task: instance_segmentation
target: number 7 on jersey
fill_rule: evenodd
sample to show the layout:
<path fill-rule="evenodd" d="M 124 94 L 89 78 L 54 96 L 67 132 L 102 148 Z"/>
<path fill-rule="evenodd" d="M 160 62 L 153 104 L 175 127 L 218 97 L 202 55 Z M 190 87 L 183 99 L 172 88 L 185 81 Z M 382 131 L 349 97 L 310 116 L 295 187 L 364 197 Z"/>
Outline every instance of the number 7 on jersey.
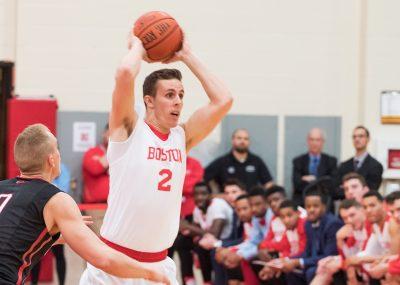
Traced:
<path fill-rule="evenodd" d="M 3 209 L 9 201 L 11 199 L 12 195 L 13 194 L 0 194 L 0 213 L 1 213 Z"/>

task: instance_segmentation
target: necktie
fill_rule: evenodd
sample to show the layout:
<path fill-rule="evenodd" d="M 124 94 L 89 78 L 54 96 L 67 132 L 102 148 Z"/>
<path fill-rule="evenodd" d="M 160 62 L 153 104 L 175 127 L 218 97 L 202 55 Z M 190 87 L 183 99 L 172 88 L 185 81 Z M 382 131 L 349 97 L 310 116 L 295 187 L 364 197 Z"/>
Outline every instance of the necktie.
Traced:
<path fill-rule="evenodd" d="M 358 170 L 359 166 L 359 160 L 355 158 L 353 161 L 354 165 L 354 170 Z"/>
<path fill-rule="evenodd" d="M 318 162 L 318 158 L 316 157 L 311 157 L 311 161 L 309 169 L 310 174 L 316 176 L 317 176 Z"/>

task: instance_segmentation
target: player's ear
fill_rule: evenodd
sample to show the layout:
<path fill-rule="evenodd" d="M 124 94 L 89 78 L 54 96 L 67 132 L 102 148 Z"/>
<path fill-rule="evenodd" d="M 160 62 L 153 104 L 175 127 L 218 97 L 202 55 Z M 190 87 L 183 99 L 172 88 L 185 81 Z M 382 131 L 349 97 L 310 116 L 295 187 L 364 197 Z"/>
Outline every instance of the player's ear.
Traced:
<path fill-rule="evenodd" d="M 55 159 L 53 154 L 49 154 L 48 158 L 47 156 L 47 161 L 51 167 L 55 167 L 56 163 L 55 165 Z"/>
<path fill-rule="evenodd" d="M 145 95 L 143 99 L 145 104 L 147 108 L 153 109 L 154 107 L 154 97 L 149 95 Z"/>

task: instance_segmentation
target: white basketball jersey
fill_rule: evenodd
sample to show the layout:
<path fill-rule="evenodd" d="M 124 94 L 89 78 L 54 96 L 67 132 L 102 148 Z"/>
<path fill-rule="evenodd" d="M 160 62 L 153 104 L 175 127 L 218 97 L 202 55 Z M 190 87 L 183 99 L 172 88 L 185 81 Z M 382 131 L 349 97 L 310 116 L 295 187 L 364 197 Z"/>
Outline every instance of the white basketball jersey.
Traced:
<path fill-rule="evenodd" d="M 101 231 L 101 236 L 114 243 L 137 251 L 150 252 L 159 252 L 172 246 L 178 232 L 182 190 L 186 168 L 186 155 L 185 134 L 183 128 L 179 126 L 171 129 L 167 139 L 163 140 L 155 134 L 142 118 L 138 118 L 135 128 L 129 138 L 123 142 L 109 142 L 107 154 L 109 162 L 110 180 L 110 190 L 108 200 L 108 206 Z"/>

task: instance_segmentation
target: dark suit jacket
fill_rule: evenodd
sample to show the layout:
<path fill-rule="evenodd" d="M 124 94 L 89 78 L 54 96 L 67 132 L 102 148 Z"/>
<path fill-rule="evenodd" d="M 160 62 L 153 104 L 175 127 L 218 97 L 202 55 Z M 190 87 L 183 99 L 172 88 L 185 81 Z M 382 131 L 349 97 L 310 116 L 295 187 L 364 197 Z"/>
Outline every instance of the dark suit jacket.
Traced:
<path fill-rule="evenodd" d="M 303 190 L 309 183 L 301 179 L 302 176 L 309 175 L 309 154 L 307 153 L 293 159 L 292 182 L 293 182 L 294 192 L 295 196 L 298 196 L 302 198 Z M 334 179 L 337 174 L 337 159 L 322 152 L 317 172 L 317 178 L 322 178 L 320 177 L 328 176 Z"/>
<path fill-rule="evenodd" d="M 343 176 L 351 172 L 355 172 L 358 173 L 364 177 L 370 190 L 378 190 L 382 181 L 383 165 L 375 159 L 370 155 L 368 154 L 360 168 L 356 171 L 355 171 L 354 167 L 354 163 L 353 161 L 354 157 L 340 164 L 338 171 L 337 186 L 338 184 L 337 197 L 338 199 L 344 198 L 344 194 L 343 189 L 340 188 L 342 181 Z"/>
<path fill-rule="evenodd" d="M 243 237 L 244 229 L 243 224 L 239 219 L 236 213 L 234 211 L 233 213 L 233 222 L 232 230 L 230 234 L 230 236 L 225 239 L 222 239 L 222 245 L 223 247 L 227 247 L 237 245 L 243 242 Z"/>
<path fill-rule="evenodd" d="M 305 225 L 307 241 L 305 250 L 301 257 L 304 261 L 305 270 L 310 267 L 316 267 L 319 260 L 327 256 L 332 256 L 338 254 L 336 242 L 336 234 L 339 229 L 343 226 L 343 222 L 337 217 L 330 213 L 326 213 L 320 220 L 320 226 L 317 228 L 313 228 L 311 222 L 307 221 Z M 314 249 L 314 255 L 313 252 L 313 247 Z M 318 231 L 318 234 L 315 233 Z"/>

